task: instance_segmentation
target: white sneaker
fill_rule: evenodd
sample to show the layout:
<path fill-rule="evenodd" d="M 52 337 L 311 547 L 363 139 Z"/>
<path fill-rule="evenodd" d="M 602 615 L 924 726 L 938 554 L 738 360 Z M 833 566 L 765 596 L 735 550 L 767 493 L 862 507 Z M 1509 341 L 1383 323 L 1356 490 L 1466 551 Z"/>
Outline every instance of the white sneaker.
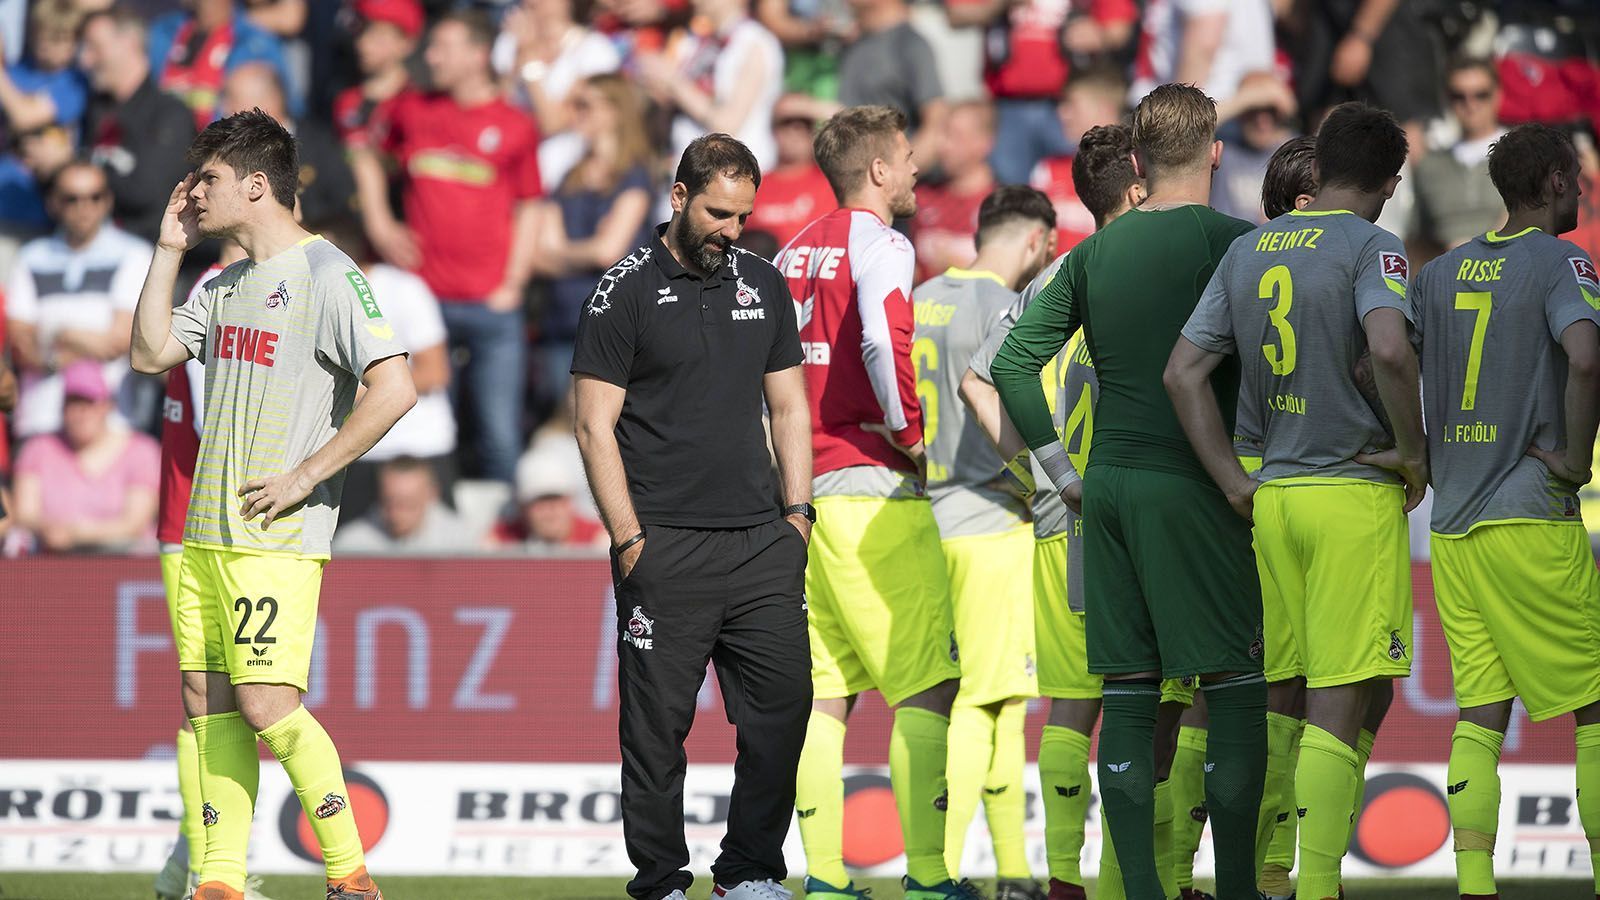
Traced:
<path fill-rule="evenodd" d="M 273 899 L 261 892 L 262 880 L 259 876 L 248 876 L 246 881 L 245 892 L 246 900 L 271 900 Z"/>
<path fill-rule="evenodd" d="M 760 881 L 745 881 L 733 887 L 729 888 L 718 885 L 713 889 L 713 898 L 727 898 L 727 900 L 792 900 L 793 892 L 774 880 L 768 879 Z"/>
<path fill-rule="evenodd" d="M 686 896 L 682 890 L 677 890 L 662 898 L 662 900 L 687 900 Z"/>
<path fill-rule="evenodd" d="M 186 848 L 186 842 L 180 838 L 175 844 L 174 851 L 170 854 L 162 868 L 155 878 L 153 886 L 154 892 L 158 900 L 179 900 L 186 897 L 193 887 L 189 882 L 187 854 L 177 848 Z"/>

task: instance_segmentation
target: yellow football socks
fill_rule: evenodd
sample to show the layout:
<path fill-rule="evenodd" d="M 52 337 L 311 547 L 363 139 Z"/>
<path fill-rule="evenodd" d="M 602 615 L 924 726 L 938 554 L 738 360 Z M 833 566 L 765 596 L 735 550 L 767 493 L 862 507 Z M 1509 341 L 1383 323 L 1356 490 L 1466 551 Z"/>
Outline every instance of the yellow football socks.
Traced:
<path fill-rule="evenodd" d="M 1157 874 L 1164 898 L 1178 897 L 1177 874 L 1174 856 L 1174 835 L 1173 824 L 1174 814 L 1171 779 L 1164 779 L 1156 782 L 1154 790 L 1154 830 L 1153 843 L 1157 867 Z"/>
<path fill-rule="evenodd" d="M 843 888 L 851 882 L 842 860 L 843 789 L 842 772 L 846 727 L 844 722 L 830 715 L 813 710 L 810 715 L 806 736 L 797 771 L 796 800 L 798 823 L 809 875 L 830 885 Z"/>
<path fill-rule="evenodd" d="M 1268 854 L 1286 801 L 1292 805 L 1294 768 L 1295 762 L 1292 753 L 1297 738 L 1304 722 L 1292 717 L 1268 711 L 1266 718 L 1268 742 L 1267 766 L 1256 834 L 1257 872 L 1261 871 Z"/>
<path fill-rule="evenodd" d="M 261 732 L 260 736 L 281 763 L 300 800 L 322 853 L 327 876 L 331 879 L 344 878 L 364 866 L 364 852 L 335 745 L 322 726 L 304 706 L 298 706 L 294 711 Z"/>
<path fill-rule="evenodd" d="M 1204 764 L 1206 759 L 1207 729 L 1183 725 L 1179 731 L 1170 776 L 1173 812 L 1173 853 L 1177 888 L 1193 888 L 1193 861 L 1201 841 L 1206 817 Z"/>
<path fill-rule="evenodd" d="M 1321 900 L 1338 896 L 1342 858 L 1347 845 L 1355 797 L 1359 761 L 1356 750 L 1316 725 L 1308 724 L 1304 730 L 1296 777 L 1297 802 L 1305 812 L 1299 824 L 1300 872 L 1297 896 L 1306 900 Z"/>
<path fill-rule="evenodd" d="M 946 771 L 949 718 L 922 708 L 903 706 L 894 711 L 889 754 L 891 782 L 900 816 L 904 838 L 907 875 L 921 885 L 930 887 L 948 880 L 943 853 L 947 798 Z"/>
<path fill-rule="evenodd" d="M 1105 813 L 1103 803 L 1100 807 L 1100 823 L 1102 838 L 1101 854 L 1097 881 L 1096 900 L 1128 900 L 1122 872 Z"/>
<path fill-rule="evenodd" d="M 1296 728 L 1291 741 L 1288 764 L 1289 778 L 1278 814 L 1278 818 L 1258 883 L 1261 892 L 1271 896 L 1290 896 L 1294 891 L 1290 876 L 1294 866 L 1298 842 L 1298 826 L 1299 820 L 1295 794 L 1294 774 L 1298 765 L 1304 722 L 1296 719 Z"/>
<path fill-rule="evenodd" d="M 1576 746 L 1576 762 L 1577 802 L 1580 820 L 1588 842 L 1596 887 L 1595 894 L 1600 898 L 1600 723 L 1577 727 L 1575 736 Z"/>
<path fill-rule="evenodd" d="M 1025 745 L 1026 701 L 1004 703 L 995 719 L 994 752 L 984 785 L 983 802 L 994 851 L 998 877 L 1002 879 L 1030 879 L 1032 875 L 1026 853 L 1024 834 L 1026 811 L 1026 793 L 1023 781 L 1026 753 Z M 1080 835 L 1083 819 L 1080 814 Z"/>
<path fill-rule="evenodd" d="M 245 890 L 246 856 L 259 780 L 257 737 L 237 711 L 199 717 L 192 719 L 198 758 L 202 816 L 206 847 L 199 877 L 202 882 L 217 881 L 239 891 Z"/>
<path fill-rule="evenodd" d="M 966 839 L 994 755 L 996 718 L 989 708 L 959 705 L 952 709 L 949 719 L 947 764 L 948 802 L 945 825 L 944 852 L 945 867 L 952 877 L 958 877 Z"/>
<path fill-rule="evenodd" d="M 1062 726 L 1045 725 L 1037 755 L 1045 820 L 1045 839 L 1049 878 L 1082 886 L 1081 861 L 1087 812 L 1092 793 L 1088 772 L 1090 736 Z M 1102 861 L 1101 889 L 1103 897 L 1105 878 Z"/>
<path fill-rule="evenodd" d="M 1490 895 L 1496 893 L 1493 865 L 1493 853 L 1497 832 L 1501 786 L 1497 770 L 1504 734 L 1468 722 L 1458 721 L 1453 732 L 1447 774 L 1447 801 L 1454 838 L 1454 848 L 1459 892 L 1464 895 Z"/>
<path fill-rule="evenodd" d="M 194 733 L 187 729 L 179 728 L 176 741 L 176 753 L 179 792 L 183 807 L 182 817 L 180 821 L 180 833 L 188 848 L 188 870 L 191 875 L 198 875 L 205 855 L 206 832 L 203 822 L 203 800 L 200 783 L 200 761 Z"/>

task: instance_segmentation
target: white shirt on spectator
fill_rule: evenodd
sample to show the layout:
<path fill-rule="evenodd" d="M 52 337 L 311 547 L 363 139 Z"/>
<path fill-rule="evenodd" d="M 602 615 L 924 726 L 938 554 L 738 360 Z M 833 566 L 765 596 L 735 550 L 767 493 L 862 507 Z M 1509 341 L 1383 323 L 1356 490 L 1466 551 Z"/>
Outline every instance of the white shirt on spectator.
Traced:
<path fill-rule="evenodd" d="M 1192 17 L 1224 13 L 1228 18 L 1208 76 L 1200 87 L 1218 103 L 1232 97 L 1243 77 L 1250 72 L 1273 69 L 1275 44 L 1272 12 L 1269 0 L 1149 0 L 1145 10 L 1134 81 L 1130 94 L 1130 103 L 1135 103 L 1156 86 L 1172 81 L 1176 77 L 1186 20 Z"/>
<path fill-rule="evenodd" d="M 35 326 L 39 346 L 46 355 L 63 328 L 104 332 L 112 327 L 116 312 L 134 312 L 153 254 L 153 246 L 107 222 L 87 245 L 73 250 L 58 233 L 30 240 L 19 252 L 6 288 L 6 314 L 10 320 Z M 13 425 L 17 438 L 58 431 L 61 427 L 63 392 L 60 373 L 24 369 L 19 372 L 20 394 Z M 130 366 L 127 355 L 103 363 L 106 381 L 115 396 Z M 119 402 L 119 413 L 127 413 L 125 403 Z"/>
<path fill-rule="evenodd" d="M 684 76 L 695 80 L 710 93 L 714 105 L 725 103 L 745 73 L 749 53 L 758 53 L 766 70 L 764 91 L 756 101 L 747 117 L 733 135 L 750 149 L 764 172 L 769 170 L 777 163 L 777 148 L 772 132 L 772 111 L 783 90 L 784 55 L 781 45 L 773 34 L 753 19 L 739 20 L 724 36 L 686 37 L 677 53 L 677 59 L 684 68 Z M 678 158 L 694 139 L 706 133 L 707 128 L 681 112 L 674 117 L 671 130 L 674 158 Z"/>
<path fill-rule="evenodd" d="M 580 26 L 573 26 L 556 57 L 549 65 L 539 87 L 552 102 L 562 102 L 579 81 L 593 76 L 617 71 L 621 65 L 621 57 L 613 42 L 603 34 Z M 547 135 L 542 134 L 538 154 L 541 183 L 547 186 L 559 185 L 569 171 L 582 157 L 585 148 L 582 138 L 572 130 Z M 493 45 L 491 58 L 495 71 L 502 76 L 518 74 L 512 71 L 517 59 L 517 42 L 514 35 L 503 31 Z M 517 76 L 510 101 L 523 109 L 531 109 L 532 103 L 523 80 Z"/>
<path fill-rule="evenodd" d="M 396 331 L 396 338 L 402 346 L 414 353 L 445 343 L 446 332 L 437 299 L 421 277 L 383 262 L 367 267 L 366 274 L 374 294 Z M 417 402 L 364 457 L 363 461 L 376 462 L 404 456 L 427 458 L 452 453 L 456 447 L 456 424 L 446 389 L 441 388 L 418 395 Z"/>

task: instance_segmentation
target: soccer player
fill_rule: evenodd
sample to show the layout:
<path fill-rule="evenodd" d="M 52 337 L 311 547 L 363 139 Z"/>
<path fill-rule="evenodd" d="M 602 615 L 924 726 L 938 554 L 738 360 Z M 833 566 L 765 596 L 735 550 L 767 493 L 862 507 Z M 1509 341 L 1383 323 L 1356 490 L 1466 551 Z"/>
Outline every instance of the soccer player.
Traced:
<path fill-rule="evenodd" d="M 1406 137 L 1389 112 L 1349 102 L 1333 110 L 1316 137 L 1319 195 L 1305 208 L 1274 219 L 1232 245 L 1173 350 L 1165 381 L 1191 443 L 1243 522 L 1254 516 L 1257 555 L 1290 624 L 1307 680 L 1307 718 L 1295 780 L 1300 817 L 1300 897 L 1335 897 L 1371 738 L 1361 738 L 1381 682 L 1410 674 L 1411 598 L 1406 512 L 1420 500 L 1428 479 L 1415 356 L 1408 338 L 1407 263 L 1400 240 L 1372 224 L 1395 187 L 1406 152 Z M 1264 461 L 1255 480 L 1244 472 L 1208 383 L 1217 368 L 1238 361 L 1261 418 Z M 1392 436 L 1356 381 L 1356 363 L 1369 350 L 1380 403 L 1394 429 Z"/>
<path fill-rule="evenodd" d="M 996 900 L 1044 899 L 1030 872 L 1023 839 L 1026 698 L 1038 695 L 1031 570 L 1034 544 L 1027 502 L 1031 479 L 1013 475 L 959 397 L 961 378 L 994 322 L 1004 314 L 1021 289 L 1054 257 L 1056 212 L 1045 194 L 1024 185 L 1007 185 L 994 190 L 979 206 L 975 260 L 969 269 L 951 268 L 918 287 L 913 296 L 918 336 L 913 344 L 928 460 L 928 489 L 949 575 L 957 643 L 964 652 L 961 688 L 950 714 L 947 766 L 948 800 L 944 856 L 948 873 L 957 878 L 967 830 L 981 796 L 993 844 L 998 875 Z"/>
<path fill-rule="evenodd" d="M 265 740 L 296 788 L 325 861 L 328 897 L 379 900 L 381 893 L 368 875 L 335 744 L 299 700 L 307 685 L 321 577 L 337 515 L 343 468 L 372 446 L 416 400 L 406 360 L 362 274 L 341 252 L 300 228 L 293 214 L 298 173 L 294 139 L 279 123 L 256 110 L 212 122 L 189 148 L 194 171 L 174 188 L 161 224 L 157 250 L 136 310 L 131 350 L 134 369 L 153 375 L 195 358 L 206 364 L 206 405 L 193 494 L 185 526 L 177 605 L 185 704 L 195 733 L 206 845 L 196 900 L 241 898 L 257 779 L 257 739 Z M 249 257 L 222 271 L 199 295 L 174 311 L 169 300 L 184 255 L 205 237 L 232 238 Z"/>
<path fill-rule="evenodd" d="M 1600 872 L 1600 580 L 1582 522 L 1576 488 L 1590 481 L 1600 388 L 1600 279 L 1588 254 L 1557 236 L 1576 228 L 1580 194 L 1578 158 L 1567 136 L 1544 125 L 1522 125 L 1506 133 L 1490 149 L 1489 174 L 1509 213 L 1508 222 L 1423 266 L 1412 289 L 1422 338 L 1423 386 L 1435 491 L 1431 518 L 1433 570 L 1439 616 L 1449 645 L 1460 718 L 1452 738 L 1447 780 L 1459 892 L 1463 898 L 1497 897 L 1492 860 L 1501 801 L 1497 762 L 1516 696 L 1535 722 L 1575 713 L 1578 810 L 1596 872 Z"/>
<path fill-rule="evenodd" d="M 1092 798 L 1088 770 L 1091 737 L 1101 706 L 1101 677 L 1088 672 L 1083 623 L 1083 565 L 1081 520 L 1075 507 L 1081 497 L 1081 482 L 1070 485 L 1071 507 L 1056 490 L 1036 491 L 1032 496 L 1035 543 L 1033 561 L 1035 636 L 1040 694 L 1051 698 L 1049 716 L 1040 742 L 1039 761 L 1050 884 L 1049 900 L 1085 900 L 1080 864 L 1088 806 Z M 1083 135 L 1073 162 L 1074 190 L 1093 214 L 1098 229 L 1143 201 L 1145 185 L 1133 169 L 1131 132 L 1125 125 L 1093 127 Z M 992 359 L 1022 313 L 1056 275 L 1066 258 L 1064 253 L 1038 274 L 990 332 L 962 380 L 961 394 L 1002 458 L 1012 460 L 1027 450 L 1002 408 L 991 374 Z M 1085 465 L 1090 447 L 1098 382 L 1080 332 L 1045 367 L 1042 374 L 1054 426 L 1076 467 Z M 1098 894 L 1113 897 L 1123 886 L 1110 844 L 1103 842 Z"/>
<path fill-rule="evenodd" d="M 1058 491 L 1075 480 L 1069 456 L 1053 427 L 1039 380 L 1042 367 L 1081 326 L 1101 384 L 1095 440 L 1083 477 L 1086 639 L 1090 671 L 1105 675 L 1098 773 L 1104 808 L 1130 897 L 1164 896 L 1155 847 L 1156 733 L 1161 677 L 1201 676 L 1211 717 L 1205 788 L 1214 832 L 1219 896 L 1227 900 L 1255 896 L 1254 835 L 1265 761 L 1265 685 L 1261 675 L 1260 599 L 1247 526 L 1207 475 L 1182 432 L 1162 384 L 1166 342 L 1175 340 L 1227 245 L 1250 226 L 1205 207 L 1222 145 L 1215 140 L 1216 104 L 1193 86 L 1169 84 L 1142 98 L 1133 117 L 1135 165 L 1149 183 L 1150 199 L 1085 240 L 1014 327 L 990 367 L 1007 413 Z M 1212 386 L 1231 416 L 1237 393 L 1236 368 L 1220 373 Z"/>
<path fill-rule="evenodd" d="M 944 862 L 948 715 L 959 688 L 960 667 L 945 563 L 925 487 L 926 451 L 913 362 L 912 247 L 889 223 L 914 212 L 916 171 L 902 113 L 884 106 L 849 107 L 829 119 L 815 139 L 816 157 L 842 207 L 805 227 L 779 255 L 777 264 L 800 308 L 799 319 L 811 410 L 816 524 L 811 540 L 806 580 L 814 701 L 798 771 L 796 802 L 807 862 L 806 895 L 816 898 L 859 898 L 842 862 L 843 788 L 841 778 L 846 717 L 855 694 L 875 688 L 895 711 L 888 758 L 905 843 L 907 900 L 973 897 L 973 888 L 950 878 Z"/>

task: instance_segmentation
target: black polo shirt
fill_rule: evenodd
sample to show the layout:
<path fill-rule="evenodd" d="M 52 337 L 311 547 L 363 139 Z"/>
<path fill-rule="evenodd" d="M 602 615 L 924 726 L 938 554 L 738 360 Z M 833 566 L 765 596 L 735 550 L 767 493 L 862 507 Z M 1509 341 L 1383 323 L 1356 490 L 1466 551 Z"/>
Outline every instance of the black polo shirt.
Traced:
<path fill-rule="evenodd" d="M 722 268 L 703 279 L 682 267 L 665 247 L 662 225 L 653 240 L 606 271 L 581 313 L 571 371 L 605 380 L 627 390 L 616 432 L 635 510 L 641 523 L 693 528 L 746 528 L 778 517 L 770 460 L 763 424 L 763 375 L 802 364 L 794 304 L 785 282 L 771 262 L 732 247 Z"/>

